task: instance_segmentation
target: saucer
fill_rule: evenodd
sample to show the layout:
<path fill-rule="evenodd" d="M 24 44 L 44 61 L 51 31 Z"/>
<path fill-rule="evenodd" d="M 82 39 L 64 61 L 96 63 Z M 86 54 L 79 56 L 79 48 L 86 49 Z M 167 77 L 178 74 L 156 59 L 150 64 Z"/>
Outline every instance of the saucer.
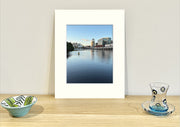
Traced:
<path fill-rule="evenodd" d="M 167 111 L 161 112 L 163 111 L 157 111 L 150 109 L 149 104 L 150 106 L 151 101 L 147 101 L 142 104 L 142 108 L 147 112 L 153 115 L 159 116 L 163 116 L 168 115 L 174 112 L 175 111 L 175 107 L 171 104 L 168 104 L 168 108 L 169 107 Z"/>

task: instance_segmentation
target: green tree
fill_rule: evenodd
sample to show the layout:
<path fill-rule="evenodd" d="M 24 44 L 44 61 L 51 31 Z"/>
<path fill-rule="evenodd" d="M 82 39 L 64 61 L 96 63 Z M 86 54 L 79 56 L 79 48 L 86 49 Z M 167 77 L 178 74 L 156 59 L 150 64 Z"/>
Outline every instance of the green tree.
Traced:
<path fill-rule="evenodd" d="M 73 51 L 74 49 L 74 48 L 71 42 L 67 42 L 67 51 Z"/>

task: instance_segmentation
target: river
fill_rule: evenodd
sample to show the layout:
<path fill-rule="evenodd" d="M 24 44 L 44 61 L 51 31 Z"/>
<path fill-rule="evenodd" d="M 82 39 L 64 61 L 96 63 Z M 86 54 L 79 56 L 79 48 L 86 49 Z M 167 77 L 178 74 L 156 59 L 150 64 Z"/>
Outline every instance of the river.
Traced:
<path fill-rule="evenodd" d="M 81 50 L 68 52 L 67 55 L 67 83 L 113 83 L 113 50 L 95 50 L 88 49 L 84 50 Z"/>

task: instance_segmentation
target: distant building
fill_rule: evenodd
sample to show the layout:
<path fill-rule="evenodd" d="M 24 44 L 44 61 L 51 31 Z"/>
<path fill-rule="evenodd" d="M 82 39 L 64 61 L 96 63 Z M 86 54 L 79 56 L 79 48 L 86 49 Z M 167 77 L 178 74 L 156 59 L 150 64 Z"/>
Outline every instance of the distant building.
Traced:
<path fill-rule="evenodd" d="M 94 47 L 95 45 L 95 39 L 93 38 L 91 42 L 91 47 Z"/>
<path fill-rule="evenodd" d="M 105 44 L 105 47 L 113 47 L 113 44 Z"/>
<path fill-rule="evenodd" d="M 95 47 L 103 47 L 103 45 L 98 45 Z"/>
<path fill-rule="evenodd" d="M 84 46 L 80 43 L 72 43 L 73 47 L 76 48 L 82 48 Z"/>
<path fill-rule="evenodd" d="M 111 38 L 109 37 L 105 38 L 102 38 L 98 40 L 98 45 L 102 45 L 103 47 L 107 44 L 111 44 L 112 42 Z"/>

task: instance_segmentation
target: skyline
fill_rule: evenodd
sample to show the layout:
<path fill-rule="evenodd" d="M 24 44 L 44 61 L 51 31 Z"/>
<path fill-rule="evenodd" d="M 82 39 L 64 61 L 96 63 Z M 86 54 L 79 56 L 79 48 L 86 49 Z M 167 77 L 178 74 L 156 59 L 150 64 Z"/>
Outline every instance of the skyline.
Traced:
<path fill-rule="evenodd" d="M 67 29 L 66 27 L 67 32 L 66 37 L 66 41 L 73 43 L 75 42 L 83 44 L 85 46 L 90 45 L 92 38 L 94 38 L 96 43 L 97 43 L 97 40 L 104 37 L 110 37 L 113 41 L 113 25 L 67 25 Z"/>

